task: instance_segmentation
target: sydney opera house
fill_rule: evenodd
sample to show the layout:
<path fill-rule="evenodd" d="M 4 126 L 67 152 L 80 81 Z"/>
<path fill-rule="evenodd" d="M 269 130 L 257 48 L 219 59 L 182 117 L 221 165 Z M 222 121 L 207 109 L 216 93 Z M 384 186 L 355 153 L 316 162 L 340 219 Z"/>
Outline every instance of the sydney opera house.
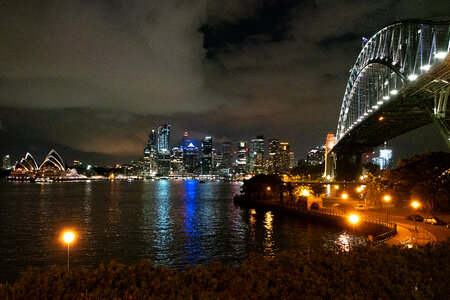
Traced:
<path fill-rule="evenodd" d="M 12 180 L 32 180 L 30 181 L 46 179 L 47 180 L 60 180 L 79 179 L 80 177 L 76 171 L 65 167 L 65 165 L 60 155 L 56 151 L 52 149 L 45 158 L 41 165 L 38 165 L 32 155 L 28 152 L 20 161 L 16 163 L 13 170 L 7 179 Z"/>

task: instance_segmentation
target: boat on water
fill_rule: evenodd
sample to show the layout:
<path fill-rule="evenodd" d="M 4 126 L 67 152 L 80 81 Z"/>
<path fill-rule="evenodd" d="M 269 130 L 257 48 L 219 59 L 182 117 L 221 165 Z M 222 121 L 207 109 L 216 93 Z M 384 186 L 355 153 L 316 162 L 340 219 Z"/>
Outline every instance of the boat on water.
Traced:
<path fill-rule="evenodd" d="M 37 178 L 35 181 L 35 183 L 50 183 L 54 182 L 54 180 L 49 178 Z"/>

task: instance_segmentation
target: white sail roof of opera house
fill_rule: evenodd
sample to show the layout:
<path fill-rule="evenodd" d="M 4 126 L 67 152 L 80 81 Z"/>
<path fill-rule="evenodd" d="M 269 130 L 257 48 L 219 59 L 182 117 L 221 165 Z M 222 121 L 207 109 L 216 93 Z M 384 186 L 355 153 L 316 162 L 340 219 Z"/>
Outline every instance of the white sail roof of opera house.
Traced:
<path fill-rule="evenodd" d="M 27 171 L 33 171 L 38 170 L 38 166 L 36 162 L 30 153 L 27 152 L 25 157 L 21 159 L 21 161 L 16 163 L 15 169 L 16 168 L 22 168 L 26 170 Z"/>
<path fill-rule="evenodd" d="M 62 159 L 58 153 L 53 149 L 48 153 L 48 154 L 41 165 L 40 165 L 39 169 L 44 169 L 42 168 L 49 164 L 50 164 L 62 171 L 64 171 L 65 170 L 64 163 Z"/>

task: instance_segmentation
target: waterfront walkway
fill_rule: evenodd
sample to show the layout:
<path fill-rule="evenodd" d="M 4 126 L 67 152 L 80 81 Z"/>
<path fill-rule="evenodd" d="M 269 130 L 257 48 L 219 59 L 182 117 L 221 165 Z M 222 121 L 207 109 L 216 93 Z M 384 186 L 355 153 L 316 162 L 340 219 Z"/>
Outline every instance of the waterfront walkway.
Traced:
<path fill-rule="evenodd" d="M 387 244 L 396 245 L 414 244 L 417 238 L 417 244 L 424 245 L 430 242 L 436 242 L 445 241 L 450 238 L 450 228 L 440 225 L 434 225 L 406 220 L 406 216 L 416 214 L 421 214 L 421 212 L 417 212 L 412 209 L 406 208 L 400 208 L 390 207 L 388 217 L 390 221 L 397 224 L 397 235 L 386 242 Z M 386 219 L 386 212 L 385 208 L 376 208 L 378 209 L 361 210 L 357 212 L 363 216 L 369 216 L 379 218 Z M 354 211 L 354 205 L 360 202 L 356 201 L 346 201 L 340 203 L 336 208 L 342 211 Z M 450 215 L 444 215 L 437 215 L 446 222 L 450 222 Z M 417 233 L 415 230 L 417 225 Z"/>

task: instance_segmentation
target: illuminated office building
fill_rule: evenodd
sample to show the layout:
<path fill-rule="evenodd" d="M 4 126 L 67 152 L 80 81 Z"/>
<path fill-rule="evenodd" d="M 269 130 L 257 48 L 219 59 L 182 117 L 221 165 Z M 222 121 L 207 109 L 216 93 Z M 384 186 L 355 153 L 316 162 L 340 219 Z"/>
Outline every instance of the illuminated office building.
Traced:
<path fill-rule="evenodd" d="M 158 174 L 164 176 L 169 175 L 170 171 L 170 125 L 160 125 L 158 128 Z"/>
<path fill-rule="evenodd" d="M 5 155 L 3 158 L 2 163 L 2 168 L 3 170 L 7 170 L 11 169 L 11 162 L 10 157 L 9 155 Z"/>
<path fill-rule="evenodd" d="M 184 169 L 186 173 L 191 174 L 195 173 L 198 164 L 197 163 L 197 154 L 198 150 L 192 142 L 188 142 L 190 143 L 184 148 L 183 159 Z"/>
<path fill-rule="evenodd" d="M 376 156 L 372 158 L 372 162 L 380 167 L 380 170 L 385 170 L 389 168 L 391 166 L 392 162 L 392 149 L 388 148 L 386 142 L 385 142 L 383 147 L 379 147 L 375 150 L 375 154 Z"/>
<path fill-rule="evenodd" d="M 262 174 L 264 171 L 264 166 L 265 152 L 264 148 L 265 146 L 264 141 L 264 137 L 262 136 L 257 136 L 256 138 L 251 140 L 250 161 L 250 171 L 255 174 Z"/>
<path fill-rule="evenodd" d="M 154 176 L 157 172 L 157 163 L 158 159 L 157 144 L 157 137 L 154 129 L 153 128 L 149 136 L 147 144 L 144 150 L 144 175 L 145 177 Z"/>
<path fill-rule="evenodd" d="M 268 172 L 274 174 L 278 174 L 280 170 L 280 144 L 278 139 L 270 139 L 269 142 L 269 153 Z"/>
<path fill-rule="evenodd" d="M 290 169 L 290 144 L 287 142 L 280 142 L 279 150 L 280 172 L 280 173 L 285 174 L 289 173 Z"/>
<path fill-rule="evenodd" d="M 173 147 L 171 153 L 171 159 L 170 163 L 171 167 L 171 173 L 176 175 L 181 174 L 184 172 L 183 163 L 183 155 L 184 157 L 183 149 L 179 147 Z"/>
<path fill-rule="evenodd" d="M 249 163 L 248 151 L 247 146 L 245 141 L 239 141 L 238 143 L 238 147 L 236 165 L 236 173 L 240 174 L 244 174 L 248 173 L 249 169 L 248 163 Z"/>
<path fill-rule="evenodd" d="M 202 140 L 202 153 L 201 166 L 202 174 L 211 174 L 212 170 L 212 137 L 207 136 L 209 137 L 204 137 Z"/>

